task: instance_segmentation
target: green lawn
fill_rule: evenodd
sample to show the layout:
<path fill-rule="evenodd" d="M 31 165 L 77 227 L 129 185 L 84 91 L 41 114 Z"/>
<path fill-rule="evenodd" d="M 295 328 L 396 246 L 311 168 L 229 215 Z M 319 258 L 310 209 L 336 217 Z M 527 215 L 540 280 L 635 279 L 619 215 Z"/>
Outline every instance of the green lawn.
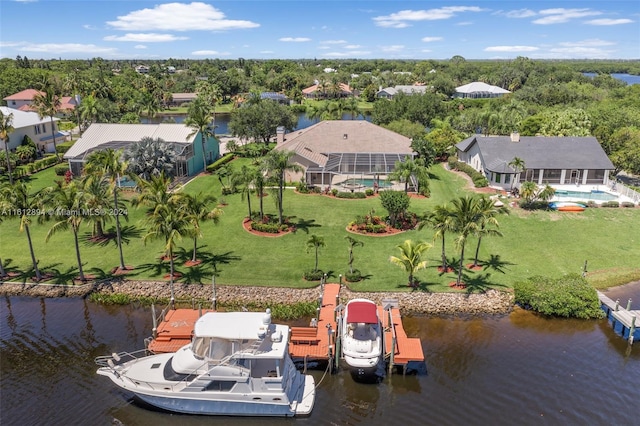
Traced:
<path fill-rule="evenodd" d="M 355 290 L 376 291 L 406 289 L 407 276 L 403 270 L 388 261 L 389 255 L 396 255 L 396 246 L 406 239 L 432 241 L 432 230 L 412 231 L 387 237 L 355 236 L 344 229 L 358 215 L 364 215 L 373 209 L 380 215 L 386 214 L 377 198 L 362 200 L 345 200 L 316 195 L 303 195 L 287 189 L 284 200 L 284 211 L 298 227 L 295 233 L 273 238 L 251 235 L 242 228 L 242 220 L 247 214 L 247 202 L 238 194 L 223 197 L 226 203 L 219 225 L 207 223 L 203 229 L 204 238 L 198 242 L 200 257 L 206 261 L 200 267 L 186 268 L 181 264 L 190 257 L 193 241 L 187 238 L 181 242 L 177 269 L 184 274 L 184 281 L 209 283 L 215 269 L 220 284 L 302 287 L 317 285 L 302 280 L 303 272 L 314 267 L 314 254 L 306 250 L 306 241 L 312 233 L 324 237 L 327 246 L 320 251 L 319 267 L 328 273 L 334 282 L 348 269 L 348 246 L 344 237 L 350 234 L 365 244 L 354 249 L 355 265 L 367 278 L 350 286 Z M 596 208 L 577 214 L 541 211 L 527 212 L 517 209 L 499 219 L 504 237 L 484 238 L 479 255 L 486 268 L 477 272 L 465 271 L 465 280 L 475 288 L 490 286 L 498 288 L 511 287 L 513 282 L 537 274 L 556 277 L 569 272 L 581 272 L 586 259 L 593 284 L 629 281 L 640 278 L 640 233 L 637 228 L 640 218 L 640 209 L 614 209 Z M 129 276 L 133 279 L 162 279 L 169 266 L 158 259 L 162 253 L 162 242 L 143 243 L 143 210 L 129 208 L 130 217 L 124 233 L 128 241 L 124 246 L 125 262 L 137 268 Z M 32 235 L 37 257 L 43 270 L 55 273 L 59 282 L 66 282 L 77 273 L 72 231 L 56 234 L 45 244 L 45 235 L 51 224 L 32 225 Z M 5 220 L 0 226 L 0 256 L 9 270 L 29 271 L 31 262 L 25 233 L 19 233 L 17 220 Z M 432 168 L 432 199 L 412 199 L 411 210 L 421 214 L 436 205 L 466 193 L 464 180 L 438 166 Z M 115 243 L 101 246 L 85 242 L 80 246 L 85 272 L 102 277 L 118 264 L 118 252 Z M 426 254 L 430 266 L 417 274 L 423 288 L 432 291 L 448 291 L 447 284 L 455 279 L 454 273 L 441 275 L 437 272 L 440 256 L 440 241 Z M 190 192 L 210 192 L 220 198 L 220 184 L 215 176 L 202 176 L 191 181 L 184 190 Z M 34 189 L 50 185 L 56 177 L 51 168 L 30 178 Z M 465 264 L 472 262 L 476 240 L 471 238 L 467 247 Z M 266 213 L 277 213 L 273 198 L 270 194 L 264 200 Z M 447 254 L 450 260 L 458 256 L 453 247 L 453 234 L 447 240 Z M 251 208 L 258 211 L 258 198 L 254 194 Z M 230 164 L 236 167 L 247 160 L 236 160 Z"/>

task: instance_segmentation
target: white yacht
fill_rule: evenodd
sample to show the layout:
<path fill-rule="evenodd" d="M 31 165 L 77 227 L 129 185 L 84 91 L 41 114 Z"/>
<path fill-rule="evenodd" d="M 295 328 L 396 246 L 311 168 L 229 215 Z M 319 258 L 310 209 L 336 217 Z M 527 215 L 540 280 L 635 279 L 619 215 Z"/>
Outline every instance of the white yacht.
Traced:
<path fill-rule="evenodd" d="M 96 363 L 100 366 L 97 373 L 108 377 L 118 386 L 132 393 L 147 403 L 165 410 L 183 413 L 209 415 L 248 416 L 302 416 L 311 414 L 315 398 L 315 383 L 312 376 L 301 374 L 295 367 L 288 353 L 289 326 L 272 324 L 270 310 L 265 313 L 245 312 L 218 312 L 206 313 L 195 322 L 193 341 L 174 353 L 140 356 L 135 353 L 123 353 L 97 358 Z"/>
<path fill-rule="evenodd" d="M 342 352 L 346 363 L 351 367 L 351 371 L 354 377 L 365 378 L 370 377 L 376 374 L 380 363 L 383 361 L 383 352 L 384 348 L 382 324 L 378 315 L 378 310 L 375 303 L 366 299 L 353 299 L 346 304 L 342 321 L 342 330 L 341 334 Z"/>

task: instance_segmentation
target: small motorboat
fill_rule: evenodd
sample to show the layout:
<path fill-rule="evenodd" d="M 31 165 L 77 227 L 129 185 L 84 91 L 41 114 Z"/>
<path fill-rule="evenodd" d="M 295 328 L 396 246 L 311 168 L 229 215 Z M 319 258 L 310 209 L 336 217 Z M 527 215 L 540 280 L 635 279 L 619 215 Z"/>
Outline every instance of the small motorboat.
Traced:
<path fill-rule="evenodd" d="M 342 321 L 341 340 L 344 359 L 350 368 L 353 377 L 363 380 L 367 380 L 378 375 L 378 368 L 383 361 L 384 335 L 381 321 L 378 315 L 378 310 L 376 304 L 370 300 L 364 299 L 353 299 L 346 304 Z"/>
<path fill-rule="evenodd" d="M 586 209 L 586 205 L 582 203 L 572 202 L 553 202 L 549 204 L 549 208 L 559 211 L 570 212 L 581 212 Z"/>
<path fill-rule="evenodd" d="M 287 417 L 307 415 L 311 413 L 315 399 L 315 382 L 312 376 L 300 374 L 288 354 L 289 326 L 272 324 L 270 310 L 265 313 L 255 312 L 207 312 L 195 322 L 193 341 L 174 353 L 147 355 L 144 350 L 133 353 L 124 352 L 96 358 L 96 362 L 100 367 L 96 372 L 111 379 L 115 384 L 153 406 L 173 412 L 207 415 L 246 416 L 282 416 Z"/>

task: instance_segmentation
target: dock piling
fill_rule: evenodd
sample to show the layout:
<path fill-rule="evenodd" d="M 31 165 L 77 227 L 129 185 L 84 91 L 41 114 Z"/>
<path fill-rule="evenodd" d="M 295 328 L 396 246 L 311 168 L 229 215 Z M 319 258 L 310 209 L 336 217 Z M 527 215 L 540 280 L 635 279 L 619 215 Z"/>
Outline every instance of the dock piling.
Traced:
<path fill-rule="evenodd" d="M 631 311 L 631 306 L 632 300 L 633 299 L 629 298 L 627 304 L 626 310 Z"/>

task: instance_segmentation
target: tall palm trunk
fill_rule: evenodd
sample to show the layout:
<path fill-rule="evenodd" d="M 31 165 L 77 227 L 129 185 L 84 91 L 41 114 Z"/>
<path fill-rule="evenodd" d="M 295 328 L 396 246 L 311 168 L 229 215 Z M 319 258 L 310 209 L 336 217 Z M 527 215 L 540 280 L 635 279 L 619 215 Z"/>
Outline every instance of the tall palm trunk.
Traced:
<path fill-rule="evenodd" d="M 170 246 L 169 250 L 170 266 L 170 300 L 173 310 L 175 301 L 174 292 L 174 264 L 172 248 Z"/>
<path fill-rule="evenodd" d="M 282 171 L 280 175 L 279 190 L 278 210 L 279 212 L 279 225 L 283 225 L 283 205 L 282 207 L 283 201 L 284 181 L 285 177 L 284 175 L 284 171 Z"/>
<path fill-rule="evenodd" d="M 7 170 L 9 178 L 10 185 L 14 186 L 13 185 L 13 177 L 11 167 L 10 157 L 8 145 L 8 139 L 4 141 L 5 143 L 5 150 L 7 165 Z"/>
<path fill-rule="evenodd" d="M 197 237 L 194 236 L 193 241 L 194 239 L 194 243 L 192 257 L 192 262 L 196 262 L 197 260 Z"/>
<path fill-rule="evenodd" d="M 249 187 L 247 187 L 247 192 L 248 210 L 248 215 L 250 221 L 252 217 L 251 206 L 251 191 Z"/>
<path fill-rule="evenodd" d="M 205 172 L 207 171 L 207 167 L 206 150 L 205 138 L 204 134 L 201 134 L 201 139 L 203 154 L 203 161 L 204 165 L 203 172 Z"/>
<path fill-rule="evenodd" d="M 441 251 L 442 265 L 443 271 L 446 272 L 447 270 L 447 263 L 445 247 L 445 234 L 443 231 L 442 236 L 442 253 Z"/>
<path fill-rule="evenodd" d="M 464 254 L 465 249 L 465 245 L 463 244 L 461 249 L 461 253 L 460 257 L 458 275 L 456 284 L 459 286 L 461 285 L 461 280 L 463 268 Z"/>
<path fill-rule="evenodd" d="M 0 278 L 3 278 L 7 276 L 6 272 L 3 265 L 2 259 L 0 257 Z"/>
<path fill-rule="evenodd" d="M 33 248 L 29 227 L 28 225 L 25 225 L 25 231 L 27 236 L 32 262 L 36 276 L 36 280 L 39 281 L 43 278 L 37 264 L 37 262 Z"/>
<path fill-rule="evenodd" d="M 116 233 L 117 243 L 119 251 L 120 263 L 120 269 L 122 270 L 126 269 L 123 256 L 122 242 L 120 224 L 119 218 L 118 203 L 117 187 L 114 186 L 113 190 L 114 192 L 114 211 L 116 223 Z"/>
<path fill-rule="evenodd" d="M 478 236 L 478 240 L 475 252 L 475 256 L 474 260 L 473 267 L 477 267 L 478 265 L 478 259 L 480 246 L 482 238 L 482 236 Z"/>
<path fill-rule="evenodd" d="M 51 132 L 52 136 L 52 140 L 54 147 L 55 154 L 58 162 L 60 162 L 60 156 L 57 150 L 57 145 L 55 137 L 55 132 L 54 125 L 53 116 L 50 116 Z"/>
<path fill-rule="evenodd" d="M 78 265 L 79 273 L 79 277 L 82 282 L 86 281 L 83 271 L 81 259 L 80 252 L 78 237 L 78 231 L 76 227 L 72 225 L 73 226 L 74 240 Z"/>

